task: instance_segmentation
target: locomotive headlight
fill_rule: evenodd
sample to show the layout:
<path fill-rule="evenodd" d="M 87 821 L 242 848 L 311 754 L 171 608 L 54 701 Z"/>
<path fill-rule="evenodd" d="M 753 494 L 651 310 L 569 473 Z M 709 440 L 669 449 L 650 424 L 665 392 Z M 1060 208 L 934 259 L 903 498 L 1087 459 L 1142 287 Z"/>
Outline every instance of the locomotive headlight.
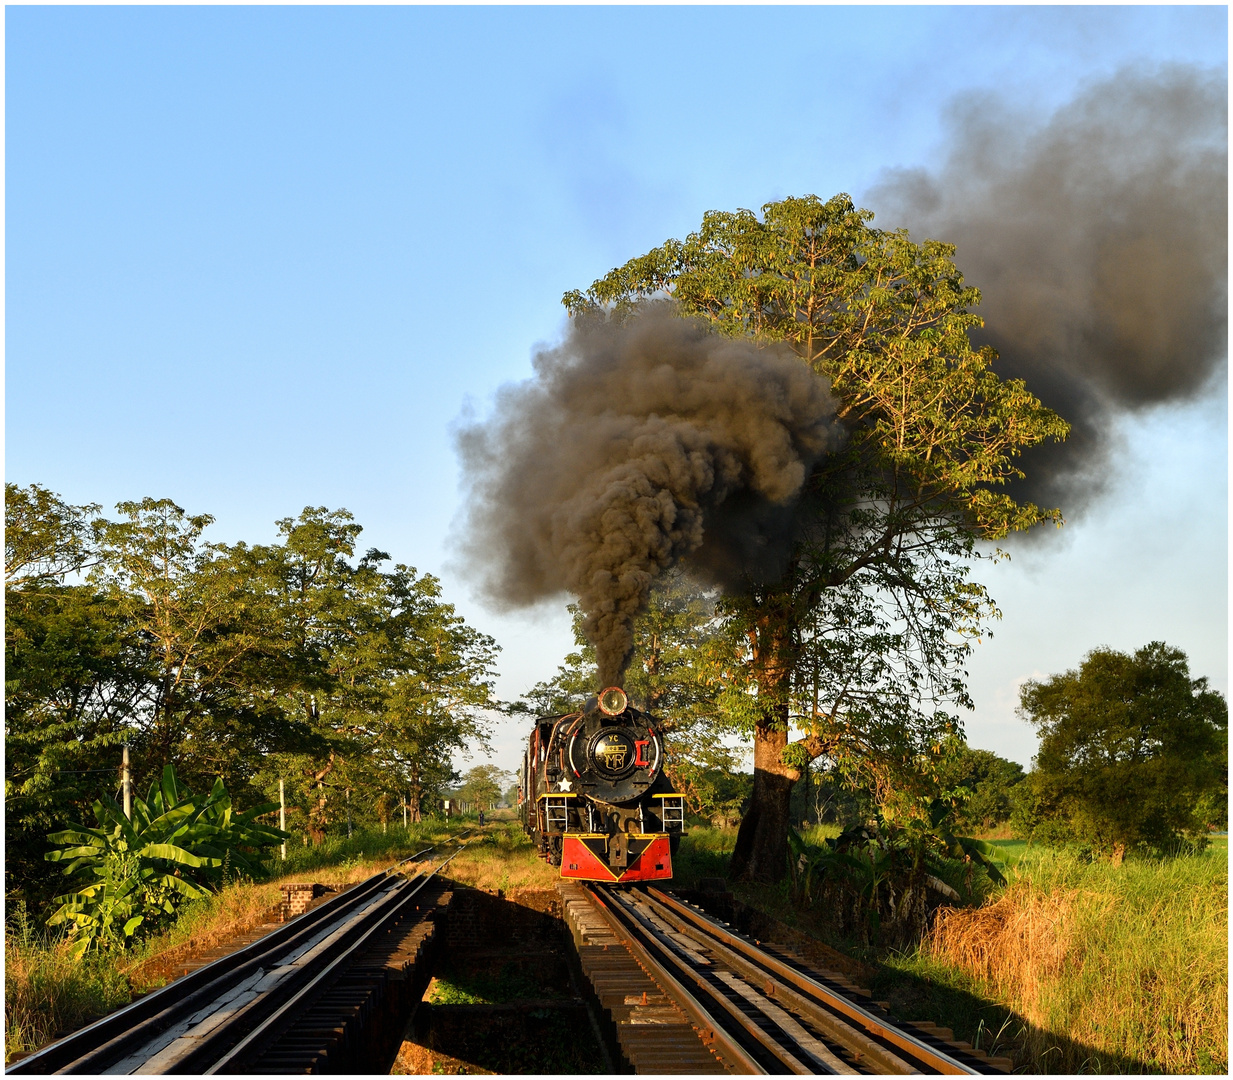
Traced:
<path fill-rule="evenodd" d="M 625 711 L 628 703 L 627 696 L 621 688 L 613 686 L 603 690 L 598 697 L 598 706 L 606 715 L 615 716 Z"/>

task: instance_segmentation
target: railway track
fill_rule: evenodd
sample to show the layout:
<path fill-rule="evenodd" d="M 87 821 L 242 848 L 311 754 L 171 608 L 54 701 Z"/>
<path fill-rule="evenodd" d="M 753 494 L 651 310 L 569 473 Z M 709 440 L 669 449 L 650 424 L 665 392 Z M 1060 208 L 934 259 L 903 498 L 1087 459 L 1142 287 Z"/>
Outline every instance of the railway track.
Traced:
<path fill-rule="evenodd" d="M 247 946 L 217 960 L 9 1066 L 6 1073 L 164 1074 L 283 1073 L 320 1071 L 371 1056 L 381 1006 L 431 937 L 432 924 L 425 919 L 442 890 L 436 875 L 467 845 L 464 838 L 450 854 L 431 847 L 329 900 Z"/>
<path fill-rule="evenodd" d="M 688 1017 L 693 1029 L 728 1072 L 798 1074 L 973 1074 L 1006 1072 L 1003 1062 L 993 1062 L 974 1050 L 967 1052 L 926 1031 L 900 1025 L 879 1008 L 855 1002 L 851 993 L 784 955 L 764 949 L 694 907 L 659 889 L 631 890 L 598 885 L 586 890 L 599 912 L 644 971 Z M 672 1045 L 665 1045 L 666 1055 L 633 1062 L 638 1071 L 674 1071 Z M 637 1028 L 627 1027 L 623 1038 L 632 1047 L 625 1055 L 633 1059 L 645 1037 Z"/>

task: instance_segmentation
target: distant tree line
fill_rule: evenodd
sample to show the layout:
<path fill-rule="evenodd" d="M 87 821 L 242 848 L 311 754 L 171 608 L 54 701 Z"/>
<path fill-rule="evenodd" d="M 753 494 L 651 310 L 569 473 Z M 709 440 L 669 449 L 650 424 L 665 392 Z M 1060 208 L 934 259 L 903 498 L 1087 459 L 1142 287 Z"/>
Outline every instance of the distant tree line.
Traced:
<path fill-rule="evenodd" d="M 491 764 L 479 764 L 469 769 L 461 778 L 461 784 L 444 792 L 444 796 L 452 801 L 456 800 L 470 810 L 490 810 L 499 805 L 503 800 L 509 803 L 516 801 L 517 793 L 516 783 L 512 788 L 513 800 L 506 799 L 503 794 L 513 778 L 511 774 Z"/>
<path fill-rule="evenodd" d="M 271 544 L 216 544 L 202 539 L 212 517 L 190 514 L 167 498 L 120 503 L 114 520 L 101 515 L 99 505 L 71 505 L 43 486 L 6 484 L 5 584 L 6 588 L 6 892 L 37 903 L 49 895 L 46 834 L 69 820 L 82 820 L 99 790 L 116 791 L 121 744 L 130 744 L 135 786 L 142 791 L 169 766 L 194 790 L 207 790 L 221 776 L 239 806 L 277 801 L 280 779 L 285 787 L 289 829 L 315 840 L 351 821 L 390 821 L 406 807 L 411 820 L 454 779 L 450 755 L 466 745 L 486 746 L 497 644 L 465 622 L 442 597 L 439 581 L 372 548 L 357 555 L 360 527 L 346 510 L 311 508 L 278 522 L 279 540 Z"/>
<path fill-rule="evenodd" d="M 1120 861 L 1128 852 L 1161 853 L 1202 842 L 1211 829 L 1228 828 L 1227 701 L 1202 678 L 1192 679 L 1185 653 L 1162 642 L 1152 642 L 1131 654 L 1101 647 L 1090 652 L 1076 670 L 1023 684 L 1019 712 L 1042 739 L 1030 771 L 987 750 L 971 748 L 961 738 L 952 738 L 932 766 L 940 795 L 954 805 L 954 827 L 977 834 L 1005 828 L 1011 835 L 1048 844 L 1077 844 Z M 794 806 L 798 821 L 846 824 L 875 819 L 878 809 L 872 791 L 849 785 L 833 769 L 807 774 Z"/>

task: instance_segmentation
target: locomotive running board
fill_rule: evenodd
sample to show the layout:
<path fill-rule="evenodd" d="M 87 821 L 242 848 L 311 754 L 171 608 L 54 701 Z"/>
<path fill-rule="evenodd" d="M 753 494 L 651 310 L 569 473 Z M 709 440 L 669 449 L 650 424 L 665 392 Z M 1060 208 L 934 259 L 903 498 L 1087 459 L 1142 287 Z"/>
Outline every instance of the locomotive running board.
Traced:
<path fill-rule="evenodd" d="M 627 868 L 611 868 L 607 861 L 608 834 L 566 834 L 563 838 L 561 877 L 566 878 L 615 883 L 668 879 L 673 875 L 668 834 L 629 834 L 628 839 L 629 851 Z"/>

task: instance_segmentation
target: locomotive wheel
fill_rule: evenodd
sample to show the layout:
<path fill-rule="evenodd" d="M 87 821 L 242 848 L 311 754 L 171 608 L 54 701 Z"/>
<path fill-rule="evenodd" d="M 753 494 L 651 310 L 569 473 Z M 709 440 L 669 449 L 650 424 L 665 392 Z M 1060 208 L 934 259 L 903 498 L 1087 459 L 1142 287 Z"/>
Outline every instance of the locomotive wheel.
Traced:
<path fill-rule="evenodd" d="M 563 837 L 560 835 L 553 835 L 548 837 L 549 859 L 549 865 L 556 867 L 561 867 L 563 856 Z"/>

